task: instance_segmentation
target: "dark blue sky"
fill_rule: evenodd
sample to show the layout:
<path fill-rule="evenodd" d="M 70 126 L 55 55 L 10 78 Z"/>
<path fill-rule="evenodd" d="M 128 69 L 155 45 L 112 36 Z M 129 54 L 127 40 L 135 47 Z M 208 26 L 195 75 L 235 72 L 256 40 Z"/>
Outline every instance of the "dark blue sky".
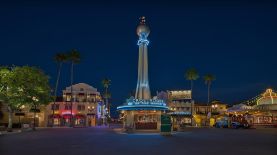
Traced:
<path fill-rule="evenodd" d="M 207 73 L 216 75 L 216 80 L 212 85 L 212 99 L 218 99 L 229 104 L 253 97 L 268 87 L 277 88 L 277 6 L 275 2 L 265 1 L 248 3 L 240 1 L 196 1 L 184 2 L 172 1 L 148 2 L 142 0 L 124 3 L 119 1 L 113 2 L 76 2 L 63 1 L 58 3 L 46 2 L 10 2 L 0 4 L 0 50 L 1 54 L 0 61 L 1 65 L 30 65 L 38 66 L 51 76 L 51 84 L 54 85 L 56 74 L 56 66 L 53 60 L 54 53 L 66 51 L 76 47 L 81 53 L 83 61 L 75 67 L 75 82 L 84 82 L 102 90 L 101 79 L 108 77 L 112 80 L 111 91 L 113 96 L 112 101 L 114 105 L 122 104 L 128 95 L 136 86 L 138 53 L 136 29 L 139 16 L 146 16 L 147 23 L 150 27 L 149 66 L 150 87 L 153 95 L 158 90 L 190 89 L 189 82 L 184 79 L 184 73 L 187 68 L 194 67 L 198 70 L 201 76 Z M 206 102 L 207 90 L 201 77 L 195 84 L 195 100 L 201 102 Z M 69 77 L 69 65 L 65 64 L 62 72 L 60 90 L 70 84 Z"/>

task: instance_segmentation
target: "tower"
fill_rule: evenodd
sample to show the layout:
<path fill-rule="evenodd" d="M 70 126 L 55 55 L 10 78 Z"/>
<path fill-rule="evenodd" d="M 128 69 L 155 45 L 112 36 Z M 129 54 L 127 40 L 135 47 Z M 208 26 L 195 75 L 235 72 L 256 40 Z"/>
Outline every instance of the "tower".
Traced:
<path fill-rule="evenodd" d="M 123 106 L 117 106 L 117 110 L 121 111 L 123 119 L 123 127 L 126 129 L 135 129 L 133 130 L 142 129 L 152 129 L 158 131 L 160 130 L 162 126 L 167 126 L 165 125 L 161 124 L 161 118 L 162 112 L 169 110 L 164 101 L 159 99 L 152 99 L 149 86 L 148 75 L 148 46 L 149 42 L 147 38 L 150 32 L 149 27 L 145 23 L 145 17 L 140 17 L 140 23 L 137 27 L 136 31 L 139 38 L 137 44 L 139 47 L 138 71 L 138 77 L 135 98 L 131 97 L 127 99 Z M 171 129 L 171 126 L 168 126 L 165 128 Z M 139 118 L 143 118 L 143 122 L 141 119 Z"/>
<path fill-rule="evenodd" d="M 148 51 L 147 45 L 148 47 L 149 41 L 147 40 L 148 34 L 149 36 L 150 31 L 149 27 L 145 24 L 145 17 L 141 17 L 140 19 L 140 23 L 137 28 L 137 34 L 139 37 L 138 43 L 137 44 L 139 47 L 139 51 L 138 70 L 138 76 L 136 92 L 135 97 L 136 99 L 140 99 L 147 100 L 151 99 L 151 95 L 149 86 L 148 75 L 148 54 L 147 49 Z"/>

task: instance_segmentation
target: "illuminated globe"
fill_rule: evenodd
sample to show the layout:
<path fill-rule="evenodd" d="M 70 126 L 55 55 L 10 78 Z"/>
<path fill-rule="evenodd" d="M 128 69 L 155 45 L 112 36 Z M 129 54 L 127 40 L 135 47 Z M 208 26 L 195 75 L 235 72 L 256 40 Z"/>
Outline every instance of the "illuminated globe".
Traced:
<path fill-rule="evenodd" d="M 140 36 L 144 35 L 145 37 L 149 37 L 148 36 L 150 32 L 150 31 L 149 27 L 144 24 L 140 24 L 137 28 L 137 35 Z"/>
<path fill-rule="evenodd" d="M 148 37 L 149 33 L 150 33 L 150 29 L 149 28 L 145 23 L 145 17 L 141 17 L 140 20 L 140 24 L 138 26 L 136 32 L 137 30 L 137 35 L 141 37 L 146 37 L 144 38 Z"/>

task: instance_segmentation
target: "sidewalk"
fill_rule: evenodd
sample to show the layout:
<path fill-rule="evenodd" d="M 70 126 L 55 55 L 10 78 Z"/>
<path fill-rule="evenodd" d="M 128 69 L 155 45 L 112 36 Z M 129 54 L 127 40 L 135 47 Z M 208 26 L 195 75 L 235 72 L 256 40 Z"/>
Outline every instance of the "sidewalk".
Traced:
<path fill-rule="evenodd" d="M 0 131 L 0 136 L 3 135 L 7 135 L 20 133 L 23 131 L 20 129 L 13 129 L 13 131 L 11 132 L 4 131 Z"/>
<path fill-rule="evenodd" d="M 27 132 L 33 131 L 32 128 L 24 129 L 20 128 L 22 129 L 17 128 L 15 130 L 14 128 L 12 132 L 7 132 L 6 130 L 4 131 L 0 131 L 0 136 L 3 135 L 18 134 L 18 133 Z M 48 127 L 36 127 L 36 130 L 40 130 L 50 128 Z"/>

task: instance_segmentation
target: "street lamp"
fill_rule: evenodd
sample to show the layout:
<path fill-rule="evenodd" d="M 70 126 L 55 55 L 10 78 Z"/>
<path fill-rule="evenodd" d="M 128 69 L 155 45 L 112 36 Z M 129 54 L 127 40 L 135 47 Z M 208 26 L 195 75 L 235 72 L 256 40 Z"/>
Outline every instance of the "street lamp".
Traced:
<path fill-rule="evenodd" d="M 212 110 L 214 117 L 215 123 L 216 121 L 216 114 L 215 113 L 218 106 L 217 104 L 213 105 L 212 106 Z"/>
<path fill-rule="evenodd" d="M 19 112 L 15 114 L 19 116 L 19 125 L 21 128 L 21 116 L 24 116 L 24 112 L 23 114 L 22 111 L 25 107 L 25 105 L 23 105 L 19 107 Z"/>

